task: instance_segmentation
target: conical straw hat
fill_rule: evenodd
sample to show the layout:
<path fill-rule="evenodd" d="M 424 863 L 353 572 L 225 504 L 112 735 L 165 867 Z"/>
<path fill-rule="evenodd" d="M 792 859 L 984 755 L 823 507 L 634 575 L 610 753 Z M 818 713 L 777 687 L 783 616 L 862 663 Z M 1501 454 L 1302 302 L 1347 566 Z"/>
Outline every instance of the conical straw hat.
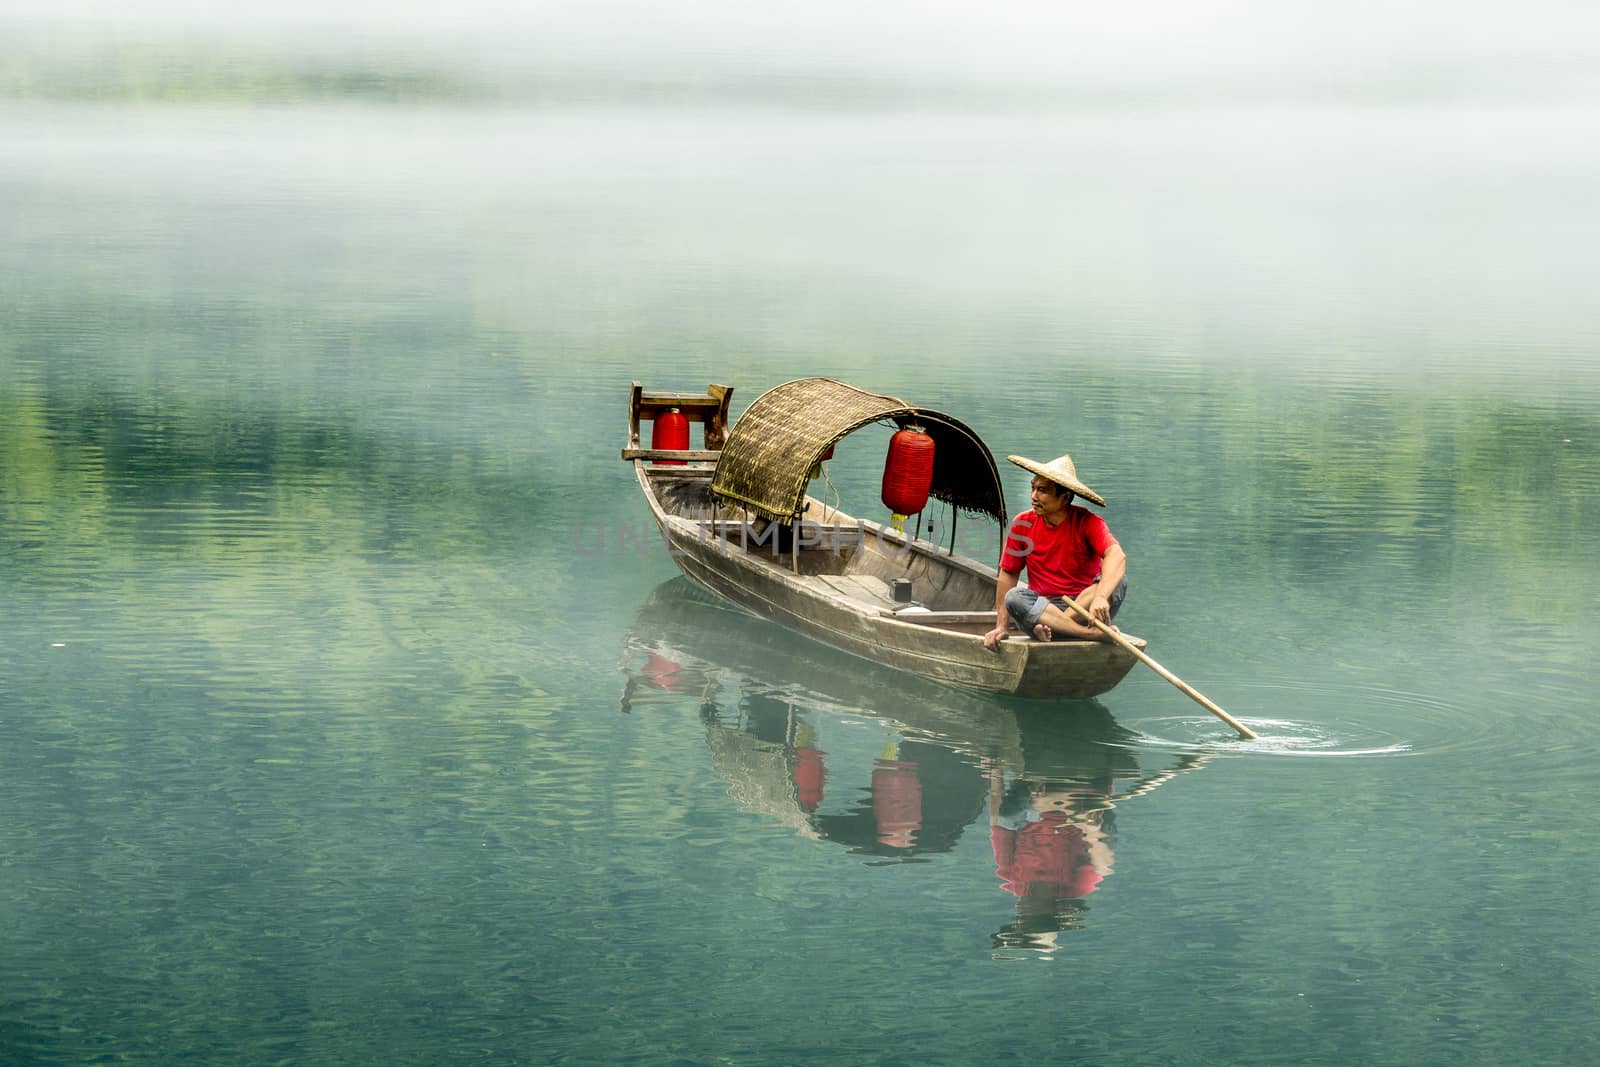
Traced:
<path fill-rule="evenodd" d="M 1016 455 L 1008 455 L 1008 461 L 1058 484 L 1072 492 L 1101 506 L 1106 506 L 1106 501 L 1098 494 L 1078 479 L 1074 464 L 1069 455 L 1063 455 L 1047 463 L 1043 463 Z"/>

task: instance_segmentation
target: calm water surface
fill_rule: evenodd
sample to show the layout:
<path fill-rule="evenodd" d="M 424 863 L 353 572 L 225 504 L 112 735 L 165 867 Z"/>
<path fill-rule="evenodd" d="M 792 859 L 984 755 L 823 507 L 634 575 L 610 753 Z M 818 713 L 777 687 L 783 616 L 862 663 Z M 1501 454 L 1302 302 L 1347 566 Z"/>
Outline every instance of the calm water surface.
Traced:
<path fill-rule="evenodd" d="M 12 108 L 0 116 L 0 1054 L 4 1062 L 455 1063 L 609 1062 L 1584 1063 L 1598 1056 L 1595 658 L 1600 641 L 1600 371 L 1592 119 L 1552 112 L 1305 109 L 1043 115 Z M 1146 671 L 1094 703 L 1039 704 L 964 694 L 884 671 L 718 607 L 676 578 L 618 453 L 630 379 L 665 389 L 731 383 L 738 411 L 768 386 L 807 374 L 833 374 L 959 414 L 1000 454 L 1073 455 L 1130 554 L 1132 594 L 1122 620 L 1159 659 L 1265 735 L 1247 745 Z M 858 434 L 833 466 L 846 505 L 872 515 L 881 439 Z M 1068 813 L 1053 853 L 1036 840 L 1052 809 Z M 967 550 L 991 555 L 994 532 L 966 522 Z"/>

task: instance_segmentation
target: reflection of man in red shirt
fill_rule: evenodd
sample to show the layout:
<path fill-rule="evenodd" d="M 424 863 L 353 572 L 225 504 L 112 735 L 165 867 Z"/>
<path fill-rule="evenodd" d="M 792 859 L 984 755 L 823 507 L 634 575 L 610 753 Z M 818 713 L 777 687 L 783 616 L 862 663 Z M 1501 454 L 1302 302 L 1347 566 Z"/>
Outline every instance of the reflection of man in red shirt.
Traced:
<path fill-rule="evenodd" d="M 1112 853 L 1103 821 L 1111 806 L 1106 795 L 1084 782 L 1058 784 L 1017 780 L 1006 790 L 999 767 L 993 767 L 990 776 L 991 843 L 1001 886 L 1017 898 L 1016 920 L 997 935 L 997 945 L 1053 949 L 1058 932 L 1078 927 L 1083 898 L 1093 892 L 1112 871 Z"/>
<path fill-rule="evenodd" d="M 1014 829 L 999 825 L 991 826 L 991 841 L 1002 888 L 1019 897 L 1027 896 L 1031 887 L 1038 883 L 1048 883 L 1052 897 L 1061 898 L 1082 898 L 1095 890 L 1103 876 L 1091 856 L 1089 839 L 1082 826 L 1071 822 L 1064 812 L 1048 811 L 1039 814 L 1038 819 Z"/>

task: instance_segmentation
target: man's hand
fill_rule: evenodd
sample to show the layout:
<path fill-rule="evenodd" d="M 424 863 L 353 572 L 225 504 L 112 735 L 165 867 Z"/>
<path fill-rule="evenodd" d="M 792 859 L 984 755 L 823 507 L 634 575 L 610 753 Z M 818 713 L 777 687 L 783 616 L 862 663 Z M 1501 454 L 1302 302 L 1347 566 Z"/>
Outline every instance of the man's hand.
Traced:
<path fill-rule="evenodd" d="M 1108 599 L 1095 589 L 1087 599 L 1081 594 L 1076 598 L 1069 598 L 1068 616 L 1074 622 L 1083 626 L 1093 626 L 1092 622 L 1084 613 L 1107 624 L 1111 623 L 1111 609 Z"/>
<path fill-rule="evenodd" d="M 1089 606 L 1089 612 L 1096 619 L 1109 624 L 1111 620 L 1110 603 L 1104 595 L 1096 595 Z"/>
<path fill-rule="evenodd" d="M 1004 640 L 1008 631 L 1006 627 L 996 627 L 985 634 L 984 639 L 984 647 L 991 650 L 997 649 L 999 643 Z"/>

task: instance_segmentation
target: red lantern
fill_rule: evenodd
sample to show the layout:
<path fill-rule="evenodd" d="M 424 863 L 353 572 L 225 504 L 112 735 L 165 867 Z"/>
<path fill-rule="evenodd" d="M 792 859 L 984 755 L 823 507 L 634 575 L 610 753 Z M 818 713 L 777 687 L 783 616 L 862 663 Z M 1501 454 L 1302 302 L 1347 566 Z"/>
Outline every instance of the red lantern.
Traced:
<path fill-rule="evenodd" d="M 687 450 L 690 444 L 690 435 L 688 419 L 676 408 L 658 415 L 653 421 L 651 443 L 652 449 Z M 664 459 L 657 461 L 664 465 L 684 465 L 684 461 Z"/>
<path fill-rule="evenodd" d="M 890 441 L 882 482 L 882 501 L 894 514 L 907 516 L 921 512 L 926 505 L 932 483 L 935 445 L 931 436 L 918 426 L 908 426 L 895 433 Z"/>
<path fill-rule="evenodd" d="M 808 475 L 808 480 L 814 480 L 822 476 L 822 467 L 823 463 L 832 459 L 834 454 L 834 448 L 830 445 L 813 465 Z"/>

